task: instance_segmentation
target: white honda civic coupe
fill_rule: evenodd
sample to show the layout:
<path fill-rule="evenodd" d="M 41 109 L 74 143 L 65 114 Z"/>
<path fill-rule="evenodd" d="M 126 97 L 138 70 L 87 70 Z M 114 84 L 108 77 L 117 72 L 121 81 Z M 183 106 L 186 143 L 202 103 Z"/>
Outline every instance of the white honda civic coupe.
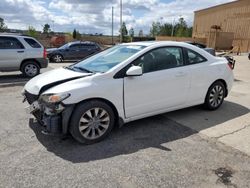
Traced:
<path fill-rule="evenodd" d="M 135 120 L 171 111 L 196 105 L 203 104 L 208 110 L 214 110 L 220 107 L 231 89 L 233 82 L 233 65 L 224 58 L 215 57 L 204 50 L 186 43 L 176 42 L 157 42 L 144 42 L 130 43 L 117 45 L 102 52 L 70 66 L 57 69 L 44 73 L 32 79 L 25 85 L 23 93 L 30 105 L 27 110 L 34 115 L 45 131 L 52 134 L 57 133 L 65 134 L 70 133 L 79 142 L 88 144 L 98 142 L 108 135 L 115 125 L 120 126 L 125 123 Z"/>

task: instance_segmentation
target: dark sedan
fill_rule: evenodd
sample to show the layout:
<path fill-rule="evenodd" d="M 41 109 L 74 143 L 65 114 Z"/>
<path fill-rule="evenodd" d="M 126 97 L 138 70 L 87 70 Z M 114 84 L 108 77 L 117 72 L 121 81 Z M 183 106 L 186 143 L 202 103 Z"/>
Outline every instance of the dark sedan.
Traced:
<path fill-rule="evenodd" d="M 51 60 L 49 61 L 58 63 L 62 62 L 64 60 L 80 60 L 88 56 L 96 53 L 100 51 L 101 51 L 101 47 L 96 43 L 94 42 L 84 41 L 78 41 L 74 42 L 71 42 L 64 45 L 58 48 L 47 49 L 47 57 Z"/>

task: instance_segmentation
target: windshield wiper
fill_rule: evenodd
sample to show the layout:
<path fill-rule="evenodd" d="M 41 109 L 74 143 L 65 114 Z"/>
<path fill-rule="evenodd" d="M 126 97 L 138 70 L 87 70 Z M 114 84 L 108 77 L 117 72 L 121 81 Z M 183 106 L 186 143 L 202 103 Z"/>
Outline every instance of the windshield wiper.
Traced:
<path fill-rule="evenodd" d="M 87 69 L 82 67 L 75 66 L 71 68 L 75 68 L 88 73 L 93 73 L 93 72 Z"/>
<path fill-rule="evenodd" d="M 72 66 L 64 66 L 63 68 L 71 70 L 73 70 Z"/>

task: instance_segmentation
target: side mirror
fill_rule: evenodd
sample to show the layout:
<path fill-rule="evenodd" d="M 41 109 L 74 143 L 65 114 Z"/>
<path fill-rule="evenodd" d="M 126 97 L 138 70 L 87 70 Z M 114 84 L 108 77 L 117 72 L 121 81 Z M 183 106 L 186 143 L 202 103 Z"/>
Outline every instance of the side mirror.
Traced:
<path fill-rule="evenodd" d="M 141 76 L 143 74 L 142 71 L 142 67 L 138 66 L 133 66 L 129 68 L 126 73 L 127 76 Z"/>

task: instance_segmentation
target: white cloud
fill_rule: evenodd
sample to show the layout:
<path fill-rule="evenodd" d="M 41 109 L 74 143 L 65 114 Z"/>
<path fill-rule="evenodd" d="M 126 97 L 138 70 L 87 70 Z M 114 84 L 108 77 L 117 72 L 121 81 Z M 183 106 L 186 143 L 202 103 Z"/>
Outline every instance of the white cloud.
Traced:
<path fill-rule="evenodd" d="M 180 16 L 184 18 L 190 26 L 192 24 L 194 16 L 194 11 L 220 4 L 223 3 L 230 2 L 233 0 L 204 0 L 200 1 L 194 0 L 176 0 L 169 3 L 163 3 L 159 2 L 153 6 L 151 8 L 144 16 L 136 20 L 136 21 L 133 26 L 139 26 L 145 30 L 147 32 L 149 32 L 150 27 L 153 21 L 166 22 L 170 23 L 177 22 Z"/>
<path fill-rule="evenodd" d="M 0 6 L 0 17 L 3 17 L 10 28 L 26 29 L 30 24 L 40 30 L 45 23 L 53 24 L 51 23 L 54 22 L 56 30 L 71 31 L 75 28 L 82 32 L 91 33 L 95 33 L 95 32 L 107 34 L 111 34 L 111 7 L 114 6 L 114 18 L 116 34 L 118 33 L 119 23 L 120 20 L 119 15 L 119 4 L 120 0 L 50 0 L 2 0 Z M 172 22 L 174 19 L 177 20 L 179 16 L 183 16 L 188 23 L 192 25 L 193 17 L 193 11 L 228 2 L 233 0 L 204 0 L 200 1 L 196 0 L 173 0 L 167 4 L 159 0 L 123 0 L 123 20 L 126 22 L 128 29 L 134 26 L 136 33 L 142 28 L 146 34 L 147 33 L 153 21 Z"/>

